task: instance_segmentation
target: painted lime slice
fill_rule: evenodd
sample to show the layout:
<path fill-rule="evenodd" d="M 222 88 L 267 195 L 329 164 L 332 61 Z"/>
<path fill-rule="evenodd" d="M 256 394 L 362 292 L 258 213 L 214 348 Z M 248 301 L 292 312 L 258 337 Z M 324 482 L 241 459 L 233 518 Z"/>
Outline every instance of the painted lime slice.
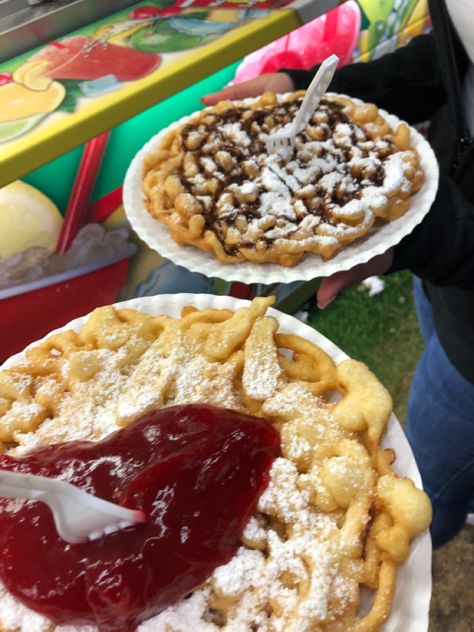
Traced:
<path fill-rule="evenodd" d="M 45 114 L 39 114 L 11 121 L 0 122 L 0 143 L 6 142 L 22 135 L 26 133 L 36 126 L 45 116 Z"/>

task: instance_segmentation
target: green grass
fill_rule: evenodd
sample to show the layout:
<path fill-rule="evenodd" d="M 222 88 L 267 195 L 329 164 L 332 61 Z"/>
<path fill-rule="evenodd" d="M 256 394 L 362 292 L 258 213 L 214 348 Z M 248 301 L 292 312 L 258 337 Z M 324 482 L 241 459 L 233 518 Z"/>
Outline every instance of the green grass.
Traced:
<path fill-rule="evenodd" d="M 412 375 L 423 349 L 423 342 L 418 328 L 411 290 L 411 275 L 407 271 L 384 277 L 385 287 L 383 292 L 371 298 L 362 284 L 346 290 L 326 310 L 318 310 L 316 306 L 310 308 L 309 324 L 332 341 L 350 356 L 365 363 L 378 377 L 390 392 L 394 401 L 394 410 L 400 421 L 404 422 L 408 392 Z"/>

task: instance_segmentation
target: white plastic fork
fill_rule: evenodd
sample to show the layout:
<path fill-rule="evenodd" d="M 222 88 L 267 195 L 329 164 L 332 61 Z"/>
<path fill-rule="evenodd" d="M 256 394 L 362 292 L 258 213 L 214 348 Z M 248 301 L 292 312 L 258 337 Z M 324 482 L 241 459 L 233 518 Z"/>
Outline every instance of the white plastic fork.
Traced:
<path fill-rule="evenodd" d="M 326 91 L 336 70 L 339 58 L 333 54 L 325 60 L 322 63 L 306 92 L 305 96 L 299 109 L 293 121 L 285 126 L 282 130 L 267 137 L 266 141 L 267 153 L 274 153 L 281 150 L 287 151 L 294 146 L 296 137 L 308 123 L 319 104 L 322 96 Z"/>
<path fill-rule="evenodd" d="M 67 482 L 56 479 L 4 470 L 0 470 L 0 497 L 29 499 L 44 502 L 50 507 L 58 534 L 66 541 L 74 544 L 87 542 L 135 524 L 145 522 L 146 518 L 142 511 L 127 509 L 115 504 L 96 497 Z"/>

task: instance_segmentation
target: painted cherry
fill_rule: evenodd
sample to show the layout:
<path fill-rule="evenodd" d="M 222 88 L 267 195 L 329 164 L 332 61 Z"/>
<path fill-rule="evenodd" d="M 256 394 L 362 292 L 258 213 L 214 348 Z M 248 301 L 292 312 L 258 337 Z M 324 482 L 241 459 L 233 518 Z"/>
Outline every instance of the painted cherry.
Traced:
<path fill-rule="evenodd" d="M 139 7 L 132 10 L 129 15 L 131 19 L 135 19 L 137 20 L 142 19 L 146 19 L 155 17 L 159 16 L 159 10 L 157 7 L 147 6 Z"/>
<path fill-rule="evenodd" d="M 183 11 L 180 7 L 170 6 L 168 7 L 164 7 L 159 10 L 160 11 L 159 15 L 162 17 L 166 17 L 178 15 Z"/>
<path fill-rule="evenodd" d="M 13 75 L 10 73 L 0 73 L 0 86 L 5 85 L 13 81 Z"/>

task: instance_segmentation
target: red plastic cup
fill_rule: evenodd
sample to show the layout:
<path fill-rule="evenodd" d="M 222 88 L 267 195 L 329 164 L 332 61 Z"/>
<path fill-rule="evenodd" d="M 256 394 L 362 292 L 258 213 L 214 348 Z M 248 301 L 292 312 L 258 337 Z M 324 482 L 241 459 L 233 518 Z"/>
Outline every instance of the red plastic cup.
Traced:
<path fill-rule="evenodd" d="M 0 292 L 0 362 L 21 351 L 29 344 L 41 338 L 53 330 L 66 324 L 73 319 L 87 314 L 98 306 L 114 303 L 126 280 L 130 257 L 136 249 L 131 245 L 130 251 L 118 260 L 90 264 L 63 274 L 41 279 L 31 283 L 18 286 Z"/>

